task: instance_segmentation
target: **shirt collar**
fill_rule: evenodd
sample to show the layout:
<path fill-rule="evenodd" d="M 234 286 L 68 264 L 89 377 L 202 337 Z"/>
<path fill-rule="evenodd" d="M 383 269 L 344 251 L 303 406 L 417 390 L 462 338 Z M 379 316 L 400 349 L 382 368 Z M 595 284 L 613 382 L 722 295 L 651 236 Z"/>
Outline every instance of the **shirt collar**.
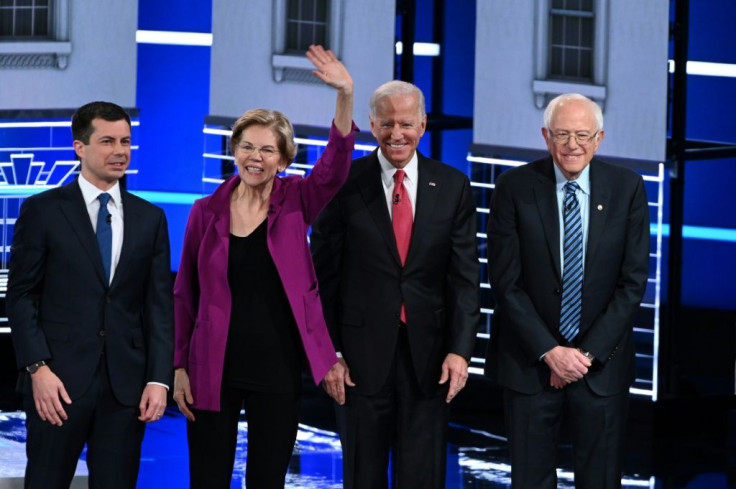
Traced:
<path fill-rule="evenodd" d="M 590 164 L 588 164 L 574 181 L 577 182 L 580 188 L 585 194 L 590 195 L 590 176 L 589 174 Z M 568 180 L 562 173 L 557 164 L 553 163 L 556 183 L 556 191 L 561 192 Z"/>
<path fill-rule="evenodd" d="M 393 186 L 393 176 L 397 170 L 384 156 L 379 148 L 377 155 L 381 168 L 382 179 L 385 187 L 389 187 Z M 405 172 L 405 179 L 412 183 L 416 186 L 418 181 L 418 161 L 417 152 L 415 151 L 409 162 L 403 169 Z"/>
<path fill-rule="evenodd" d="M 95 186 L 83 177 L 84 176 L 80 173 L 78 180 L 85 204 L 89 206 L 93 201 L 97 200 L 100 194 L 105 192 Z M 117 208 L 121 203 L 121 195 L 119 181 L 117 181 L 106 193 L 110 194 L 112 202 Z"/>

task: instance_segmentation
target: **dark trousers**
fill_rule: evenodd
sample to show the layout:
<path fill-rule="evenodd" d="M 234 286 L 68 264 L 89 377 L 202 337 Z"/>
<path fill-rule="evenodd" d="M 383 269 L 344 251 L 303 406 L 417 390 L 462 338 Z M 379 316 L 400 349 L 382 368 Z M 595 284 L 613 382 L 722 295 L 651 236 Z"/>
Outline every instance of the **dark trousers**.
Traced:
<path fill-rule="evenodd" d="M 121 405 L 115 398 L 111 390 L 105 362 L 103 357 L 89 389 L 85 394 L 68 405 L 62 402 L 68 418 L 60 428 L 40 419 L 36 410 L 32 396 L 25 396 L 24 407 L 26 412 L 27 440 L 26 452 L 28 460 L 25 477 L 25 489 L 68 489 L 73 478 L 80 454 L 87 442 L 87 464 L 89 472 L 89 488 L 94 489 L 135 489 L 139 467 L 141 444 L 144 432 L 144 424 L 138 420 L 138 407 Z"/>
<path fill-rule="evenodd" d="M 248 427 L 246 473 L 246 487 L 257 489 L 282 489 L 295 442 L 298 426 L 299 394 L 279 394 L 248 391 L 223 386 L 221 394 L 221 412 L 194 410 L 195 422 L 187 422 L 189 455 L 190 489 L 230 489 L 236 451 L 239 415 L 244 406 Z"/>
<path fill-rule="evenodd" d="M 573 464 L 576 489 L 617 489 L 621 487 L 622 461 L 628 409 L 629 391 L 613 396 L 604 397 L 594 394 L 588 387 L 584 379 L 559 390 L 548 387 L 538 394 L 528 395 L 505 389 L 504 398 L 506 421 L 512 465 L 512 488 L 517 489 L 555 489 L 557 485 L 556 469 L 558 465 L 558 450 L 559 436 L 564 416 L 569 427 L 573 451 Z"/>
<path fill-rule="evenodd" d="M 446 388 L 428 397 L 421 392 L 412 366 L 406 334 L 403 325 L 391 373 L 384 387 L 376 395 L 364 396 L 349 388 L 343 409 L 345 427 L 341 437 L 343 444 L 344 489 L 384 489 L 388 487 L 388 472 L 390 455 L 393 451 L 392 469 L 393 489 L 440 489 L 445 487 L 445 481 L 448 410 L 445 400 Z"/>

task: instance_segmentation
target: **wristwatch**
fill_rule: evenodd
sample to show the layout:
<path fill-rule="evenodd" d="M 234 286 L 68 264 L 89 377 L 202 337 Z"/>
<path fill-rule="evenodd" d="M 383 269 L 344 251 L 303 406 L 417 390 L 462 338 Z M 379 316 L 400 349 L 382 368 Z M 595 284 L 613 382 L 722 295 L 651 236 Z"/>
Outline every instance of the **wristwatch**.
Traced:
<path fill-rule="evenodd" d="M 595 360 L 595 356 L 590 353 L 591 352 L 583 351 L 581 349 L 581 353 L 592 362 L 593 361 Z"/>
<path fill-rule="evenodd" d="M 33 374 L 34 373 L 41 367 L 47 365 L 46 361 L 41 360 L 31 364 L 25 367 L 25 369 L 29 374 Z"/>

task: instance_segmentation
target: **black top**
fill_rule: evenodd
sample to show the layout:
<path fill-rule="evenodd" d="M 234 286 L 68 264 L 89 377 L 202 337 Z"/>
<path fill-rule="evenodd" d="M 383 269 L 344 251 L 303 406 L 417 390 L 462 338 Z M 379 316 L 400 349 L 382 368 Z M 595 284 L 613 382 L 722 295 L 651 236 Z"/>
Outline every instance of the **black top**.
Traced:
<path fill-rule="evenodd" d="M 297 327 L 281 281 L 267 246 L 267 218 L 249 235 L 245 237 L 230 235 L 230 242 L 228 262 L 228 280 L 232 298 L 232 309 L 226 349 L 223 381 L 226 386 L 267 392 L 290 393 L 300 392 L 302 349 Z"/>

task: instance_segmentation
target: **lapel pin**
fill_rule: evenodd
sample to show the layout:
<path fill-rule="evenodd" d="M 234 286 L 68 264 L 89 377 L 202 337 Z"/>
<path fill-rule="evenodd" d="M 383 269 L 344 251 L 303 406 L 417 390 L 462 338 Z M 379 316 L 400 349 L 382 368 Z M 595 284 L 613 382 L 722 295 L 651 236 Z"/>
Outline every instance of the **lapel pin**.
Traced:
<path fill-rule="evenodd" d="M 603 206 L 602 204 L 598 204 L 597 209 L 598 211 L 602 211 L 603 210 Z"/>
<path fill-rule="evenodd" d="M 429 186 L 434 187 L 436 187 L 437 184 L 434 182 L 430 181 L 429 184 Z"/>

